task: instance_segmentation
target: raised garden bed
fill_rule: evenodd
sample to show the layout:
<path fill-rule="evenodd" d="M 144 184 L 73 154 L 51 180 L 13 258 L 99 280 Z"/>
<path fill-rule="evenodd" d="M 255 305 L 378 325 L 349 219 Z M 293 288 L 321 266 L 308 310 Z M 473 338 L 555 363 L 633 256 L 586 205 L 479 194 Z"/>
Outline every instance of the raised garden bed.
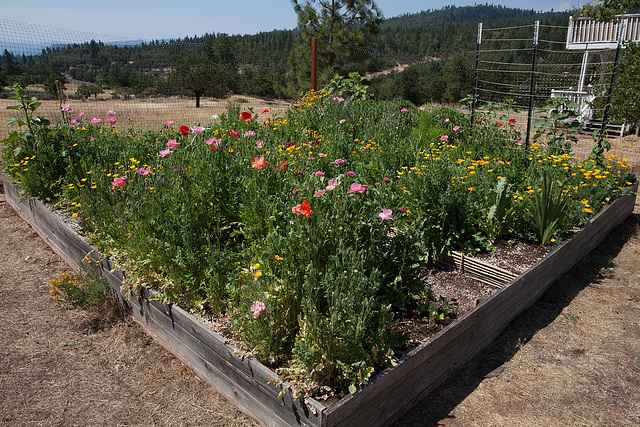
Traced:
<path fill-rule="evenodd" d="M 399 364 L 376 375 L 366 387 L 328 406 L 313 399 L 302 402 L 293 398 L 293 393 L 286 383 L 276 386 L 268 385 L 277 382 L 277 375 L 254 359 L 241 357 L 239 350 L 177 306 L 167 306 L 148 299 L 153 291 L 145 289 L 141 295 L 125 302 L 120 292 L 123 275 L 122 271 L 112 271 L 108 260 L 101 261 L 107 278 L 135 319 L 160 343 L 193 369 L 203 380 L 215 385 L 248 412 L 267 425 L 339 426 L 358 425 L 376 426 L 389 424 L 419 402 L 491 342 L 521 311 L 530 306 L 559 278 L 596 247 L 634 210 L 636 182 L 628 193 L 605 208 L 570 239 L 561 244 L 543 259 L 512 280 L 496 274 L 484 264 L 465 264 L 464 258 L 455 256 L 447 262 L 455 269 L 477 271 L 487 281 L 498 279 L 496 292 L 432 337 L 427 339 L 401 359 Z M 73 268 L 89 253 L 97 260 L 99 253 L 39 201 L 21 198 L 15 187 L 3 176 L 6 200 L 45 240 Z"/>

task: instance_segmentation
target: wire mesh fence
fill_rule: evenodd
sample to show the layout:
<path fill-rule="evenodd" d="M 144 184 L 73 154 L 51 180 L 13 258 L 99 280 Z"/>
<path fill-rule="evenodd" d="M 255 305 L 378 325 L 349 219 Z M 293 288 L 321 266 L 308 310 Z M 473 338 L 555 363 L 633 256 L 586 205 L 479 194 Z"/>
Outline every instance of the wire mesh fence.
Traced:
<path fill-rule="evenodd" d="M 60 102 L 68 103 L 73 110 L 72 115 L 81 114 L 76 118 L 87 120 L 94 117 L 104 120 L 108 117 L 107 111 L 115 112 L 116 122 L 114 126 L 158 129 L 167 119 L 183 125 L 206 124 L 227 111 L 228 104 L 238 105 L 242 110 L 258 112 L 270 111 L 261 115 L 263 119 L 282 113 L 290 104 L 286 101 L 267 97 L 210 95 L 210 90 L 215 91 L 217 82 L 203 79 L 197 107 L 193 89 L 168 87 L 174 69 L 182 60 L 181 54 L 188 50 L 197 56 L 212 48 L 206 39 L 158 40 L 85 32 L 13 21 L 0 18 L 0 70 L 27 89 L 29 94 L 43 101 L 36 114 L 53 121 L 60 119 Z M 0 92 L 0 120 L 3 124 L 14 112 L 5 108 L 16 103 L 9 99 L 12 91 L 8 87 Z M 60 73 L 55 54 L 73 55 L 75 65 Z M 61 92 L 45 82 L 51 74 L 61 74 L 64 78 Z M 143 44 L 151 47 L 142 57 L 134 48 Z M 8 128 L 0 125 L 0 137 L 7 134 Z M 97 69 L 109 69 L 108 73 L 98 74 Z M 109 84 L 115 80 L 119 84 Z"/>
<path fill-rule="evenodd" d="M 185 50 L 194 56 L 225 55 L 225 52 L 215 52 L 215 38 L 186 38 L 182 40 L 152 40 L 131 36 L 119 36 L 78 31 L 0 19 L 0 69 L 12 76 L 43 102 L 37 113 L 55 122 L 60 116 L 60 103 L 65 102 L 86 119 L 93 117 L 105 120 L 108 111 L 116 111 L 117 127 L 156 128 L 168 120 L 187 125 L 209 123 L 225 111 L 230 103 L 258 113 L 269 110 L 262 118 L 284 113 L 290 102 L 270 97 L 255 97 L 242 95 L 213 96 L 209 89 L 217 87 L 216 81 L 206 81 L 197 107 L 193 90 L 176 90 L 170 81 L 173 72 L 183 60 Z M 539 25 L 536 39 L 536 24 L 526 25 L 482 29 L 477 55 L 477 76 L 474 87 L 477 117 L 492 120 L 498 125 L 512 126 L 520 131 L 520 137 L 512 141 L 514 145 L 528 138 L 534 140 L 536 120 L 545 116 L 540 111 L 549 99 L 563 97 L 577 103 L 580 123 L 586 127 L 591 119 L 602 118 L 614 64 L 615 50 L 589 51 L 588 56 L 581 50 L 566 50 L 567 26 Z M 55 54 L 72 55 L 76 65 L 63 71 L 65 82 L 61 97 L 41 82 L 60 68 Z M 352 47 L 369 62 L 385 62 L 388 46 Z M 573 148 L 583 157 L 588 155 L 593 144 L 592 131 L 578 133 L 580 142 Z M 3 123 L 12 114 L 5 108 L 15 102 L 7 99 L 11 92 L 6 88 L 0 94 L 0 119 Z M 635 146 L 623 147 L 635 164 L 640 164 L 640 149 Z M 39 74 L 36 82 L 17 76 L 28 67 L 32 74 Z M 234 70 L 235 76 L 251 73 L 251 69 Z M 143 55 L 134 49 L 141 45 L 147 45 Z M 0 125 L 0 137 L 7 134 L 8 128 Z M 410 64 L 416 58 L 406 58 Z M 97 70 L 109 70 L 100 75 Z M 544 137 L 537 142 L 545 144 Z"/>
<path fill-rule="evenodd" d="M 474 90 L 475 98 L 475 120 L 493 120 L 496 126 L 512 125 L 520 132 L 512 142 L 518 145 L 525 141 L 545 146 L 548 141 L 546 135 L 554 130 L 554 126 L 565 126 L 571 119 L 564 121 L 553 120 L 549 102 L 555 100 L 555 112 L 567 107 L 575 114 L 574 120 L 579 121 L 580 132 L 557 130 L 574 136 L 579 140 L 572 148 L 581 157 L 588 156 L 597 139 L 597 134 L 602 128 L 602 119 L 606 116 L 605 107 L 615 65 L 615 50 L 608 49 L 594 50 L 566 50 L 567 26 L 541 25 L 532 24 L 519 26 L 494 28 L 479 28 Z M 640 161 L 639 146 L 626 146 L 621 148 L 637 165 Z M 621 136 L 609 128 L 608 139 Z M 567 101 L 561 106 L 560 98 Z"/>

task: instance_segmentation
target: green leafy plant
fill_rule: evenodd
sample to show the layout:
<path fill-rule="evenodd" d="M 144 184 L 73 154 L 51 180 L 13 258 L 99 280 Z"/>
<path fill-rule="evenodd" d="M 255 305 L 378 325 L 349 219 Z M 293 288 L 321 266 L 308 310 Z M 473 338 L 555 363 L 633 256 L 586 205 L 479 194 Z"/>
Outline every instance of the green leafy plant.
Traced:
<path fill-rule="evenodd" d="M 364 83 L 367 79 L 356 72 L 352 72 L 346 77 L 339 75 L 335 75 L 323 89 L 324 91 L 337 97 L 349 98 L 358 101 L 365 101 L 371 98 L 371 95 L 368 91 L 368 86 Z"/>
<path fill-rule="evenodd" d="M 98 310 L 116 310 L 117 304 L 112 290 L 103 274 L 98 263 L 87 257 L 80 265 L 77 271 L 72 273 L 67 272 L 63 272 L 59 278 L 52 280 L 50 292 L 57 306 L 66 309 L 73 309 L 80 308 Z"/>
<path fill-rule="evenodd" d="M 531 203 L 531 212 L 533 216 L 536 236 L 541 245 L 545 245 L 557 233 L 562 231 L 563 223 L 569 201 L 569 193 L 564 191 L 565 185 L 561 183 L 558 189 L 558 183 L 554 181 L 549 173 L 546 170 L 543 174 L 543 180 L 540 192 L 535 192 L 534 197 Z"/>
<path fill-rule="evenodd" d="M 571 152 L 572 147 L 571 143 L 577 142 L 577 137 L 566 132 L 569 131 L 576 132 L 581 130 L 581 125 L 578 119 L 578 104 L 572 101 L 562 97 L 548 99 L 542 109 L 537 112 L 542 117 L 537 117 L 534 122 L 535 133 L 534 140 L 539 140 L 543 135 L 548 148 L 548 152 L 553 155 L 566 154 Z"/>

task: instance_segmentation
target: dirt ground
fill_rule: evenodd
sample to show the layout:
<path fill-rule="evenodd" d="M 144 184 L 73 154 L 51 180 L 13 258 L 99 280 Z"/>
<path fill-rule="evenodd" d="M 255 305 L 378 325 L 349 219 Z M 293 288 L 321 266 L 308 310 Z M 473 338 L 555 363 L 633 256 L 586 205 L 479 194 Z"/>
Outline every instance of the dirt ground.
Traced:
<path fill-rule="evenodd" d="M 498 339 L 441 387 L 402 418 L 396 426 L 570 426 L 640 425 L 640 205 L 636 204 L 635 213 L 596 250 L 554 285 L 537 304 L 519 316 Z M 49 294 L 50 281 L 67 269 L 63 262 L 11 208 L 0 192 L 0 246 L 4 248 L 0 269 L 0 294 L 3 303 L 0 312 L 0 424 L 9 426 L 44 425 L 154 425 L 171 426 L 194 425 L 236 426 L 258 425 L 217 391 L 201 382 L 190 370 L 146 335 L 141 328 L 128 319 L 106 323 L 79 310 L 63 311 L 57 308 Z"/>

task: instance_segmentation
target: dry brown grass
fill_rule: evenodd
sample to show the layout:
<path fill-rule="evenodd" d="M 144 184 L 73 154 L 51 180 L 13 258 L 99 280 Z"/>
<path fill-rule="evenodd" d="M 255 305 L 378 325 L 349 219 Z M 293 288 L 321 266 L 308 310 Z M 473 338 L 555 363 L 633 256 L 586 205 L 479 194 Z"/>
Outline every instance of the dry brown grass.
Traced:
<path fill-rule="evenodd" d="M 252 107 L 255 114 L 267 109 L 271 112 L 267 114 L 260 114 L 262 118 L 271 117 L 278 114 L 282 115 L 289 106 L 289 102 L 281 100 L 275 100 L 235 95 L 221 99 L 201 98 L 201 107 L 195 108 L 195 99 L 178 97 L 119 99 L 112 99 L 109 92 L 99 96 L 97 100 L 93 99 L 83 101 L 70 99 L 68 102 L 74 110 L 71 117 L 76 117 L 76 113 L 85 112 L 85 121 L 94 116 L 104 120 L 107 116 L 106 111 L 111 110 L 116 111 L 117 127 L 121 128 L 131 126 L 142 129 L 159 129 L 166 120 L 173 120 L 176 125 L 192 125 L 196 123 L 204 125 L 212 123 L 212 115 L 224 113 L 229 103 L 237 104 L 245 111 Z M 60 119 L 59 106 L 58 102 L 45 100 L 35 113 L 55 122 Z M 15 111 L 6 109 L 7 106 L 16 105 L 16 100 L 0 99 L 0 123 L 4 124 L 6 120 L 14 115 Z M 2 125 L 0 132 L 0 137 L 5 137 L 10 129 Z"/>

